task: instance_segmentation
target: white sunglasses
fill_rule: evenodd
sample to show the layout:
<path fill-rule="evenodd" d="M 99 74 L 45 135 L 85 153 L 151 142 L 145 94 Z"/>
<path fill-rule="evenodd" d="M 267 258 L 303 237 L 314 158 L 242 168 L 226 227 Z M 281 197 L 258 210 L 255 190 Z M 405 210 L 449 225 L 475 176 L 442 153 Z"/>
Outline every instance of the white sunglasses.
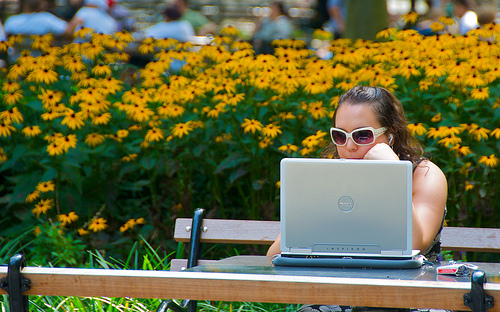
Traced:
<path fill-rule="evenodd" d="M 347 142 L 350 137 L 354 143 L 361 146 L 368 145 L 374 143 L 375 139 L 386 132 L 388 128 L 387 127 L 383 127 L 376 129 L 372 127 L 365 127 L 354 130 L 349 133 L 341 129 L 333 127 L 330 130 L 330 135 L 333 142 L 335 144 L 338 146 L 344 146 Z"/>

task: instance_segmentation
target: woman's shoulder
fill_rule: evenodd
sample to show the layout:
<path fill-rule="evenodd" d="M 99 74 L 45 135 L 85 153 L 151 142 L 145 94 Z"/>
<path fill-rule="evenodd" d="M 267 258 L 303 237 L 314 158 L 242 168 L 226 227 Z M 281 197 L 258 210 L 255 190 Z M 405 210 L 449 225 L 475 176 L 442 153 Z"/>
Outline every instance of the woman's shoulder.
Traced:
<path fill-rule="evenodd" d="M 419 162 L 414 171 L 413 176 L 414 182 L 425 181 L 427 185 L 428 181 L 432 181 L 438 184 L 442 184 L 446 185 L 446 178 L 442 170 L 434 163 L 430 160 L 424 159 Z"/>

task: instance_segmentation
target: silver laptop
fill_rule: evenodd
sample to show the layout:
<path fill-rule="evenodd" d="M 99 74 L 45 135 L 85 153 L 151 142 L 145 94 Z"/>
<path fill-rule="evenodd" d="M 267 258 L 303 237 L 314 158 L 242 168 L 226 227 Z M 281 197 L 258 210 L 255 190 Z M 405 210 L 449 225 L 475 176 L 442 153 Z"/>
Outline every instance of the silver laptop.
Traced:
<path fill-rule="evenodd" d="M 419 252 L 412 250 L 412 163 L 408 161 L 393 161 L 286 158 L 280 164 L 281 183 L 280 196 L 281 234 L 281 257 L 291 256 L 308 258 L 338 256 L 344 258 L 362 258 L 411 259 Z"/>

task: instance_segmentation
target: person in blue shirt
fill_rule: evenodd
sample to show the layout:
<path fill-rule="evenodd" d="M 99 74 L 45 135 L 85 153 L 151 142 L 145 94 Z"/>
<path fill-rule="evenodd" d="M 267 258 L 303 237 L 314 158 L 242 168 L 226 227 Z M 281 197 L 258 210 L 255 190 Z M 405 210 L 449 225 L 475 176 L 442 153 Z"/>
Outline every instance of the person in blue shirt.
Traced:
<path fill-rule="evenodd" d="M 43 35 L 51 33 L 56 37 L 67 39 L 70 39 L 77 25 L 81 23 L 81 20 L 77 18 L 73 18 L 70 22 L 67 22 L 46 11 L 48 9 L 49 5 L 47 0 L 21 0 L 21 13 L 16 15 L 12 15 L 5 21 L 4 28 L 6 35 L 15 35 L 19 34 L 24 35 Z"/>

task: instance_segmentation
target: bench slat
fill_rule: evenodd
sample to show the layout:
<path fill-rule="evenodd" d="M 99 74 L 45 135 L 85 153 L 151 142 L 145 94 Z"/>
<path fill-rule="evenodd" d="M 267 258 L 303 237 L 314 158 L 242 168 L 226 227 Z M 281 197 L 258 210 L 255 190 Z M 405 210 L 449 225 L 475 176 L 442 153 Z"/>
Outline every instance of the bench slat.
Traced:
<path fill-rule="evenodd" d="M 269 245 L 273 243 L 280 232 L 280 221 L 233 220 L 213 219 L 203 219 L 203 227 L 206 227 L 206 232 L 202 231 L 201 238 L 201 242 L 206 243 L 224 243 L 247 244 L 265 244 Z M 500 252 L 500 229 L 492 228 L 449 227 L 448 227 L 444 227 L 441 238 L 441 250 L 477 252 Z M 174 239 L 179 242 L 189 242 L 191 232 L 185 229 L 191 226 L 192 218 L 178 218 L 176 221 Z"/>
<path fill-rule="evenodd" d="M 203 219 L 203 227 L 206 227 L 206 231 L 202 231 L 200 240 L 204 243 L 220 243 L 243 244 L 259 244 L 270 245 L 275 241 L 280 232 L 279 221 L 266 221 L 244 220 Z M 185 229 L 191 226 L 192 218 L 177 218 L 175 228 L 174 239 L 179 242 L 189 242 L 191 232 Z"/>

